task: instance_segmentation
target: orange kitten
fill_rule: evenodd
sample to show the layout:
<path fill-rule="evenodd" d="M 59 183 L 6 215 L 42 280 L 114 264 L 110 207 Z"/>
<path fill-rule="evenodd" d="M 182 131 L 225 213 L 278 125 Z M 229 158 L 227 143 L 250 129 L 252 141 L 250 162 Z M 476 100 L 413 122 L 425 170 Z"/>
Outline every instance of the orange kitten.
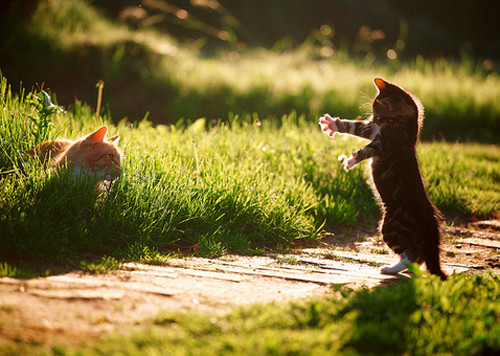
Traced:
<path fill-rule="evenodd" d="M 113 180 L 119 174 L 120 166 L 121 154 L 116 145 L 119 136 L 117 135 L 106 139 L 107 127 L 103 126 L 96 131 L 76 141 L 72 141 L 61 139 L 44 142 L 31 150 L 31 156 L 37 154 L 42 162 L 47 162 L 52 167 L 56 168 L 66 166 L 78 172 L 86 171 L 95 173 L 98 178 L 108 180 Z"/>

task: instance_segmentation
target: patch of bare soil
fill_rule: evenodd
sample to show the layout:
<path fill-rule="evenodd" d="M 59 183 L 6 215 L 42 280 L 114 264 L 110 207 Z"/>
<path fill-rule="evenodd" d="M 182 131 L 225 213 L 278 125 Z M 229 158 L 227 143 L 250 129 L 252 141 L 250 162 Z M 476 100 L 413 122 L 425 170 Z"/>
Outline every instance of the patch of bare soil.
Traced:
<path fill-rule="evenodd" d="M 78 344 L 87 338 L 98 337 L 111 331 L 123 331 L 139 327 L 163 310 L 185 310 L 194 308 L 210 313 L 224 313 L 236 305 L 292 300 L 307 297 L 332 293 L 332 285 L 345 285 L 351 288 L 370 287 L 398 280 L 397 278 L 380 274 L 379 269 L 381 265 L 395 262 L 398 258 L 387 250 L 378 235 L 373 236 L 374 226 L 368 226 L 350 234 L 329 235 L 320 240 L 297 243 L 295 254 L 272 254 L 265 256 L 244 256 L 230 255 L 215 259 L 194 258 L 172 259 L 167 266 L 156 266 L 133 263 L 126 263 L 122 270 L 104 275 L 89 275 L 77 270 L 66 274 L 27 280 L 7 278 L 0 278 L 0 343 L 17 342 L 41 343 L 45 345 L 62 344 Z M 442 262 L 444 271 L 449 274 L 454 273 L 485 271 L 500 272 L 500 220 L 478 222 L 443 228 Z"/>

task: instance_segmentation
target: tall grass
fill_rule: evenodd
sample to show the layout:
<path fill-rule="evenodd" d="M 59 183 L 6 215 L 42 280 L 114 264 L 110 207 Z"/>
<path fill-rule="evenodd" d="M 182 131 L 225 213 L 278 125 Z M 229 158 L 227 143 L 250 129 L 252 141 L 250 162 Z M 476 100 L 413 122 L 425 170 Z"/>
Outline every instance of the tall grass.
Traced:
<path fill-rule="evenodd" d="M 173 73 L 170 67 L 165 68 L 165 75 L 181 83 L 182 93 L 192 103 L 191 112 L 182 112 L 182 105 L 172 105 L 172 117 L 194 117 L 201 116 L 218 117 L 222 113 L 232 110 L 236 112 L 256 112 L 266 116 L 273 115 L 278 117 L 293 110 L 305 114 L 312 119 L 325 112 L 343 117 L 354 118 L 365 115 L 369 112 L 371 99 L 377 94 L 372 79 L 378 75 L 402 86 L 419 97 L 426 109 L 427 118 L 423 133 L 424 138 L 475 139 L 490 142 L 498 141 L 500 129 L 500 78 L 494 74 L 487 75 L 480 70 L 444 60 L 430 61 L 418 58 L 411 64 L 395 63 L 385 66 L 367 61 L 357 62 L 341 57 L 334 59 L 313 59 L 316 49 L 305 46 L 293 52 L 279 54 L 263 51 L 258 51 L 232 56 L 222 56 L 215 59 L 198 59 L 178 65 Z"/>
<path fill-rule="evenodd" d="M 500 147 L 496 145 L 460 144 L 453 143 L 436 142 L 421 145 L 419 152 L 423 175 L 428 183 L 429 194 L 434 202 L 442 210 L 452 216 L 487 216 L 492 213 L 498 218 L 500 213 L 500 191 L 498 185 L 500 181 L 500 172 L 499 161 Z"/>
<path fill-rule="evenodd" d="M 3 78 L 0 147 L 0 188 L 2 199 L 0 205 L 1 257 L 11 261 L 50 261 L 64 265 L 108 255 L 131 259 L 150 258 L 142 255 L 195 247 L 205 256 L 218 255 L 230 251 L 243 253 L 256 252 L 282 245 L 299 238 L 314 238 L 321 227 L 345 226 L 376 215 L 377 207 L 367 182 L 367 162 L 351 172 L 344 172 L 336 156 L 353 151 L 365 144 L 362 140 L 346 137 L 326 138 L 315 124 L 293 113 L 282 117 L 279 121 L 229 115 L 228 120 L 209 121 L 204 119 L 170 126 L 154 125 L 146 120 L 134 125 L 124 121 L 115 126 L 107 115 L 96 119 L 90 108 L 77 102 L 67 113 L 57 112 L 51 115 L 46 138 L 78 138 L 105 123 L 109 125 L 111 134 L 119 133 L 124 156 L 121 175 L 106 194 L 96 194 L 93 177 L 76 180 L 70 172 L 48 170 L 26 153 L 38 142 L 35 134 L 43 116 L 43 107 L 31 104 L 40 93 L 30 92 L 24 96 L 13 96 Z M 500 150 L 495 146 L 435 143 L 421 145 L 420 151 L 423 170 L 431 197 L 444 211 L 454 215 L 486 217 L 497 215 L 500 208 L 499 183 Z"/>
<path fill-rule="evenodd" d="M 17 73 L 16 78 L 25 82 L 47 82 L 67 102 L 72 101 L 76 92 L 87 101 L 93 101 L 95 83 L 101 79 L 106 83 L 105 94 L 116 120 L 124 115 L 137 122 L 149 110 L 151 121 L 158 123 L 175 123 L 181 118 L 194 120 L 200 117 L 225 120 L 229 111 L 242 117 L 256 113 L 262 118 L 279 118 L 294 111 L 312 121 L 325 112 L 344 117 L 354 118 L 368 111 L 370 99 L 377 93 L 372 83 L 374 77 L 381 76 L 410 90 L 422 100 L 427 112 L 427 118 L 423 133 L 424 139 L 443 138 L 462 141 L 471 140 L 494 143 L 498 142 L 500 127 L 500 79 L 497 72 L 488 72 L 467 59 L 459 63 L 443 59 L 427 60 L 419 57 L 409 62 L 392 61 L 381 63 L 368 59 L 355 61 L 349 58 L 340 50 L 330 57 L 323 57 L 321 49 L 306 43 L 298 48 L 280 53 L 258 49 L 222 52 L 210 58 L 200 56 L 196 49 L 179 43 L 167 35 L 150 30 L 137 30 L 110 21 L 85 2 L 56 0 L 44 3 L 35 13 L 29 25 L 17 24 L 19 31 L 12 34 L 8 54 L 12 56 L 11 62 L 19 63 L 17 56 L 23 57 L 23 68 L 9 68 L 10 72 Z M 72 78 L 75 71 L 85 73 L 69 84 L 65 78 Z M 46 61 L 39 61 L 38 57 L 43 55 Z"/>

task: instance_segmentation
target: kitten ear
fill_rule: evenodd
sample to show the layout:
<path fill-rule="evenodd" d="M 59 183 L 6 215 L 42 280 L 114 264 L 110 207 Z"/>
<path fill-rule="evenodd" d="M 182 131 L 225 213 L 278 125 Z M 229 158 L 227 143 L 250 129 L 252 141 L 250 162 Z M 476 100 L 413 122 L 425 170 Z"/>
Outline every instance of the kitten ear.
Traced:
<path fill-rule="evenodd" d="M 375 77 L 374 82 L 378 89 L 380 91 L 386 88 L 386 87 L 388 83 L 382 79 L 380 78 L 376 78 Z"/>
<path fill-rule="evenodd" d="M 108 141 L 113 142 L 118 140 L 119 139 L 119 135 L 118 135 L 108 138 Z"/>
<path fill-rule="evenodd" d="M 92 133 L 85 138 L 85 141 L 90 143 L 93 145 L 94 145 L 103 141 L 106 135 L 107 131 L 107 126 L 103 126 L 96 131 Z"/>

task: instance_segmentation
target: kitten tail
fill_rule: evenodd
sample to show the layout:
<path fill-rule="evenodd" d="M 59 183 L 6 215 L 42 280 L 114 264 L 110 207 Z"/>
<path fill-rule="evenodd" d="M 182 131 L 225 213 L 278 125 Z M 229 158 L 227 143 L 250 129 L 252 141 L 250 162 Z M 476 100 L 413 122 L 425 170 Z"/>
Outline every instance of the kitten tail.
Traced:
<path fill-rule="evenodd" d="M 443 281 L 447 279 L 446 275 L 442 270 L 440 266 L 439 258 L 439 247 L 435 247 L 437 248 L 432 248 L 427 254 L 425 258 L 425 262 L 426 266 L 430 273 L 439 276 Z"/>

